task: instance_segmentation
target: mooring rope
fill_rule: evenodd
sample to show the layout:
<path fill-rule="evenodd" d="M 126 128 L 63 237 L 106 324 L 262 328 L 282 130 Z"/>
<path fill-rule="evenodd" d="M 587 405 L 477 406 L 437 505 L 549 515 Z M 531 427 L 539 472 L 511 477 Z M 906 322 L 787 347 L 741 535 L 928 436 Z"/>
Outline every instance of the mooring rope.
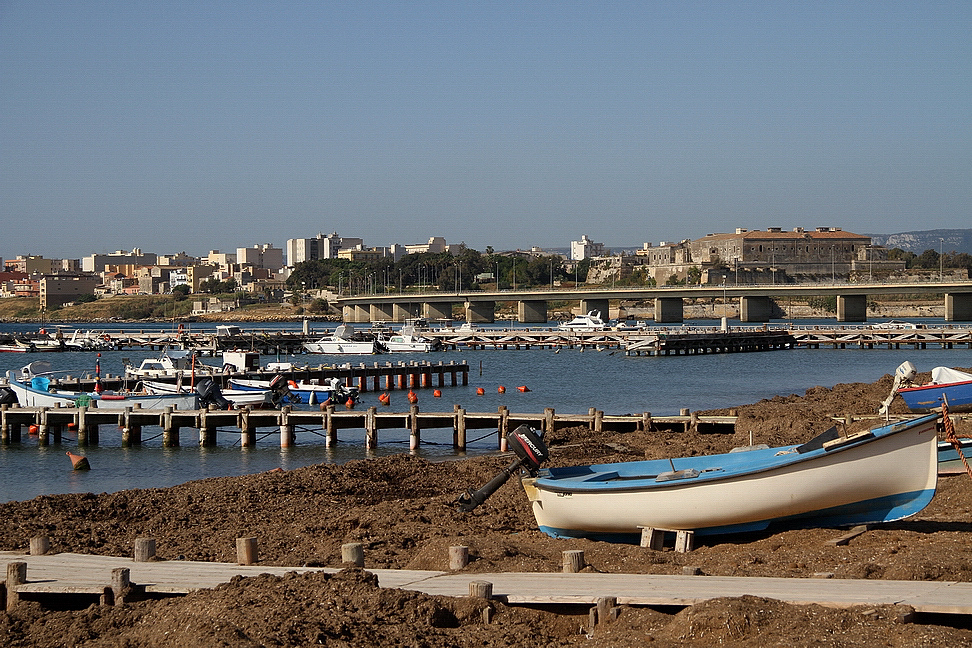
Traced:
<path fill-rule="evenodd" d="M 945 431 L 945 440 L 949 442 L 956 450 L 965 468 L 968 475 L 972 478 L 972 470 L 962 450 L 960 441 L 955 432 L 954 426 L 948 412 L 947 398 L 943 395 L 942 413 Z"/>

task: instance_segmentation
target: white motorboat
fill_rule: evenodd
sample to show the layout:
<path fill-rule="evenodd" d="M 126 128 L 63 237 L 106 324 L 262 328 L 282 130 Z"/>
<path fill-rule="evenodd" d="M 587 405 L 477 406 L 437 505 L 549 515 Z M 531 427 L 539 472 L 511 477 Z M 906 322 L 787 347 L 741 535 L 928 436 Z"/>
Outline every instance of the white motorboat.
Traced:
<path fill-rule="evenodd" d="M 331 335 L 326 335 L 314 342 L 306 342 L 302 345 L 309 353 L 328 354 L 377 354 L 380 350 L 374 338 L 369 339 L 365 336 L 358 333 L 349 324 L 340 324 Z"/>
<path fill-rule="evenodd" d="M 16 395 L 20 405 L 26 407 L 77 407 L 84 406 L 101 409 L 118 410 L 133 408 L 160 410 L 170 406 L 182 410 L 193 410 L 199 407 L 200 395 L 194 392 L 183 394 L 153 394 L 133 392 L 96 391 L 92 392 L 73 392 L 54 388 L 49 377 L 41 375 L 32 377 L 29 382 L 21 382 L 20 377 L 13 371 L 7 371 L 8 386 Z"/>
<path fill-rule="evenodd" d="M 413 325 L 405 324 L 399 333 L 379 337 L 378 341 L 384 348 L 387 352 L 429 352 L 441 349 L 441 341 L 437 338 L 431 338 L 421 335 Z"/>
<path fill-rule="evenodd" d="M 591 310 L 585 315 L 580 315 L 567 322 L 562 322 L 557 328 L 562 331 L 583 332 L 603 331 L 608 327 L 601 317 L 600 312 Z"/>
<path fill-rule="evenodd" d="M 204 364 L 196 358 L 195 354 L 191 351 L 172 349 L 166 349 L 156 358 L 150 358 L 144 359 L 137 368 L 126 361 L 125 370 L 125 378 L 144 379 L 171 378 L 197 376 L 217 375 L 222 373 L 222 368 Z"/>
<path fill-rule="evenodd" d="M 258 408 L 275 406 L 273 391 L 269 389 L 259 390 L 242 390 L 229 388 L 219 390 L 220 395 L 228 401 L 235 407 L 244 407 L 248 406 Z M 139 383 L 148 394 L 189 394 L 196 391 L 184 385 L 144 380 Z"/>

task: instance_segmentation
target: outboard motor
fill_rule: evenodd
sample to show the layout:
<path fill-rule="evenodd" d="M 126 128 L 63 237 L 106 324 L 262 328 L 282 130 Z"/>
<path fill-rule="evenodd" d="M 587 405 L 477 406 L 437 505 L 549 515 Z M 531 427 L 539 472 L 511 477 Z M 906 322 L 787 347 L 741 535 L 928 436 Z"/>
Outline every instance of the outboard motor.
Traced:
<path fill-rule="evenodd" d="M 883 401 L 878 410 L 879 414 L 884 415 L 887 421 L 889 419 L 890 406 L 899 389 L 904 385 L 910 384 L 917 375 L 916 367 L 910 361 L 906 361 L 897 367 L 895 372 L 893 385 L 889 396 Z"/>
<path fill-rule="evenodd" d="M 196 386 L 196 391 L 200 398 L 200 405 L 204 407 L 214 404 L 221 409 L 231 409 L 231 403 L 223 395 L 219 386 L 210 378 L 204 378 L 199 381 Z"/>
<path fill-rule="evenodd" d="M 0 390 L 0 405 L 11 405 L 19 403 L 16 393 L 9 387 L 2 387 Z"/>
<path fill-rule="evenodd" d="M 287 379 L 283 376 L 278 374 L 270 381 L 269 386 L 271 393 L 274 406 L 278 406 L 290 398 L 292 401 L 292 396 Z"/>
<path fill-rule="evenodd" d="M 524 424 L 507 434 L 508 445 L 518 457 L 485 485 L 476 491 L 468 491 L 457 499 L 458 508 L 462 512 L 470 512 L 480 505 L 511 477 L 520 468 L 526 469 L 531 475 L 535 475 L 541 464 L 549 458 L 549 451 L 540 434 L 535 430 Z"/>

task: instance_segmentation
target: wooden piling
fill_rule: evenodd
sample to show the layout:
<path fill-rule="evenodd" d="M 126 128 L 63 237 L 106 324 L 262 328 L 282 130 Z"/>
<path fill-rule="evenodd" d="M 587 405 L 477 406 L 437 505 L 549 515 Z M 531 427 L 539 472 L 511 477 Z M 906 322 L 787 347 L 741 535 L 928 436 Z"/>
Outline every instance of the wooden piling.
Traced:
<path fill-rule="evenodd" d="M 555 408 L 544 408 L 544 432 L 548 434 L 554 432 L 555 422 Z"/>
<path fill-rule="evenodd" d="M 509 430 L 509 409 L 505 406 L 501 405 L 498 409 L 499 419 L 498 432 L 499 440 L 498 444 L 500 452 L 506 452 L 508 443 L 506 436 Z"/>
<path fill-rule="evenodd" d="M 240 412 L 239 417 L 240 439 L 241 447 L 246 448 L 256 446 L 256 426 L 251 422 L 250 413 L 250 408 L 248 407 Z"/>
<path fill-rule="evenodd" d="M 115 605 L 124 604 L 126 601 L 126 597 L 130 595 L 131 591 L 130 569 L 124 567 L 116 568 L 111 571 L 111 589 L 113 597 L 113 602 Z"/>
<path fill-rule="evenodd" d="M 179 427 L 174 424 L 173 416 L 174 410 L 173 406 L 166 406 L 162 416 L 163 438 L 163 447 L 178 447 L 180 443 L 179 436 Z"/>
<path fill-rule="evenodd" d="M 474 580 L 469 582 L 469 597 L 475 598 L 492 599 L 493 584 L 491 582 L 482 580 Z"/>
<path fill-rule="evenodd" d="M 42 407 L 40 411 L 40 420 L 38 434 L 38 446 L 43 447 L 48 447 L 50 442 L 49 435 L 48 412 L 48 407 Z"/>
<path fill-rule="evenodd" d="M 8 612 L 17 606 L 20 600 L 19 593 L 16 591 L 18 586 L 26 583 L 27 569 L 27 563 L 18 561 L 7 563 L 6 578 L 5 582 L 6 590 L 6 609 Z"/>
<path fill-rule="evenodd" d="M 469 547 L 464 545 L 449 546 L 449 569 L 455 571 L 463 569 L 468 565 L 469 559 Z"/>
<path fill-rule="evenodd" d="M 373 450 L 377 447 L 378 439 L 378 431 L 376 414 L 377 412 L 377 408 L 373 406 L 367 409 L 365 419 L 366 441 L 366 449 Z"/>
<path fill-rule="evenodd" d="M 250 565 L 255 564 L 258 560 L 257 537 L 242 537 L 236 539 L 237 561 L 238 565 Z"/>
<path fill-rule="evenodd" d="M 466 421 L 465 417 L 466 411 L 462 408 L 458 408 L 456 412 L 456 422 L 454 443 L 454 447 L 459 450 L 465 450 L 466 446 Z"/>
<path fill-rule="evenodd" d="M 143 538 L 136 538 L 134 545 L 134 553 L 133 558 L 134 562 L 147 562 L 153 559 L 156 555 L 156 542 L 155 538 L 145 537 Z"/>
<path fill-rule="evenodd" d="M 327 405 L 325 412 L 326 446 L 327 447 L 333 447 L 338 442 L 336 423 L 334 417 L 335 405 Z"/>
<path fill-rule="evenodd" d="M 581 571 L 586 564 L 584 552 L 583 550 L 566 550 L 562 552 L 562 560 L 563 564 L 562 569 L 563 573 L 577 573 Z"/>
<path fill-rule="evenodd" d="M 279 417 L 280 435 L 280 448 L 289 448 L 294 444 L 295 438 L 294 427 L 289 421 L 289 416 L 291 409 L 290 405 L 281 409 Z"/>
<path fill-rule="evenodd" d="M 30 539 L 30 549 L 29 551 L 30 555 L 46 555 L 50 550 L 50 539 L 46 536 L 35 536 Z"/>
<path fill-rule="evenodd" d="M 347 543 L 342 545 L 342 562 L 353 564 L 359 567 L 364 567 L 364 556 L 363 545 L 360 543 Z"/>
<path fill-rule="evenodd" d="M 421 435 L 418 417 L 419 409 L 418 405 L 411 405 L 409 415 L 410 437 L 410 450 L 416 450 L 419 446 L 421 442 Z"/>

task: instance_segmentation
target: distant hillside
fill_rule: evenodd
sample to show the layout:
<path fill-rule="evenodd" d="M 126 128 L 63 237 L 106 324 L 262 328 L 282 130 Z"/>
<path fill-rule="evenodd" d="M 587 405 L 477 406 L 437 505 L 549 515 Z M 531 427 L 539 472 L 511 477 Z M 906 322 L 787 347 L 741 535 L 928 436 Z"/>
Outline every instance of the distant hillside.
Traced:
<path fill-rule="evenodd" d="M 898 248 L 918 254 L 930 249 L 936 251 L 943 249 L 945 253 L 956 252 L 972 253 L 972 229 L 938 229 L 930 230 L 906 232 L 887 235 L 875 234 L 869 234 L 874 244 L 882 245 L 888 248 Z"/>

